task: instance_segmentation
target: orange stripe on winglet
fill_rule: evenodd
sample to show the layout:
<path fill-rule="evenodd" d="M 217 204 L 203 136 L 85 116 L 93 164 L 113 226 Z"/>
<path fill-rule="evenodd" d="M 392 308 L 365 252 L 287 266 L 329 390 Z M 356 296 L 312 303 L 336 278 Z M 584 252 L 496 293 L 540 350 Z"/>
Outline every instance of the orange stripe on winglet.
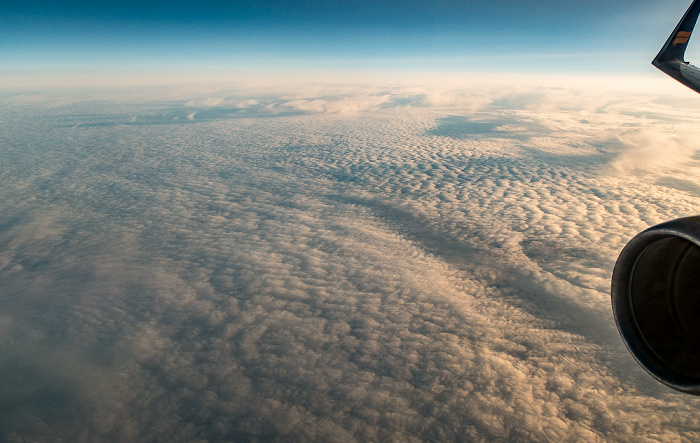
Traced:
<path fill-rule="evenodd" d="M 674 46 L 679 44 L 683 44 L 687 43 L 690 37 L 691 33 L 692 32 L 686 31 L 680 31 L 678 32 L 677 32 L 673 41 L 672 40 L 672 45 Z"/>

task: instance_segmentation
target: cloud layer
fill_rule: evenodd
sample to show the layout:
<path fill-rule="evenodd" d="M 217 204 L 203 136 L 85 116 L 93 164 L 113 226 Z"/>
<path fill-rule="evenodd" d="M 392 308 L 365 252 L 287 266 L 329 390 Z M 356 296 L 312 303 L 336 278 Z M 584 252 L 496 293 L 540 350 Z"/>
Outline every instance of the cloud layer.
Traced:
<path fill-rule="evenodd" d="M 281 94 L 212 94 L 165 102 L 30 101 L 7 98 L 0 128 L 0 202 L 0 349 L 0 434 L 3 440 L 229 441 L 276 439 L 339 441 L 398 440 L 695 440 L 700 435 L 696 401 L 658 386 L 634 363 L 617 336 L 609 309 L 608 280 L 617 252 L 640 228 L 695 211 L 700 203 L 693 143 L 688 136 L 700 122 L 698 110 L 674 111 L 677 98 L 579 90 L 575 88 L 442 89 L 342 87 Z"/>

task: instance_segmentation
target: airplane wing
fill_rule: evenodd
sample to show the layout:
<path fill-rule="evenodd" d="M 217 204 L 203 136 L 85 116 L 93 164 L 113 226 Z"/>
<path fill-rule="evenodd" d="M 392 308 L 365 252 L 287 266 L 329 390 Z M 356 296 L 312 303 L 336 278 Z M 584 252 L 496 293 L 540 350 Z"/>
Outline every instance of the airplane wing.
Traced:
<path fill-rule="evenodd" d="M 664 45 L 652 62 L 653 65 L 668 75 L 700 94 L 700 69 L 688 63 L 684 60 L 684 55 L 690 38 L 700 13 L 700 0 L 694 0 L 685 14 L 669 37 Z"/>
<path fill-rule="evenodd" d="M 657 380 L 678 391 L 700 396 L 700 297 L 700 280 L 697 276 L 700 265 L 700 216 L 677 219 L 651 227 L 630 240 L 620 254 L 614 268 L 611 285 L 611 297 L 613 312 L 621 337 L 638 363 Z M 700 69 L 684 61 L 687 45 L 700 13 L 700 0 L 694 0 L 652 63 L 662 71 L 700 94 Z"/>

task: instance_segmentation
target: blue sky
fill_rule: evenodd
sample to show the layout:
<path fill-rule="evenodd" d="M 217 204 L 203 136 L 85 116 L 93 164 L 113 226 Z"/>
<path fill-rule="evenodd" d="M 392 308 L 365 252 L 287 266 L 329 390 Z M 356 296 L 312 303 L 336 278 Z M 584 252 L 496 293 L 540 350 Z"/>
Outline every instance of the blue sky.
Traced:
<path fill-rule="evenodd" d="M 92 69 L 176 70 L 219 68 L 223 69 L 342 68 L 349 66 L 385 69 L 449 70 L 486 71 L 494 70 L 574 72 L 589 71 L 646 72 L 649 62 L 687 6 L 687 0 L 659 1 L 655 0 L 566 2 L 556 1 L 414 1 L 286 1 L 272 0 L 251 2 L 131 1 L 106 3 L 78 1 L 60 2 L 30 0 L 4 6 L 0 11 L 0 55 L 5 61 L 5 71 Z"/>

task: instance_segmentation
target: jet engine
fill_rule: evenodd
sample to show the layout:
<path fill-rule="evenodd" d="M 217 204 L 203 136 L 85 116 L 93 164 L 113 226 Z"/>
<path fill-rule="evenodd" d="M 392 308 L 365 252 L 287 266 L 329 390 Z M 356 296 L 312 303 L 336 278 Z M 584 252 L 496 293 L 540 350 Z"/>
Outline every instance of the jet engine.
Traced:
<path fill-rule="evenodd" d="M 689 394 L 700 395 L 700 216 L 677 219 L 651 227 L 634 237 L 623 249 L 614 267 L 611 289 L 613 310 L 618 329 L 627 347 L 641 366 L 655 378 L 670 387 Z"/>

